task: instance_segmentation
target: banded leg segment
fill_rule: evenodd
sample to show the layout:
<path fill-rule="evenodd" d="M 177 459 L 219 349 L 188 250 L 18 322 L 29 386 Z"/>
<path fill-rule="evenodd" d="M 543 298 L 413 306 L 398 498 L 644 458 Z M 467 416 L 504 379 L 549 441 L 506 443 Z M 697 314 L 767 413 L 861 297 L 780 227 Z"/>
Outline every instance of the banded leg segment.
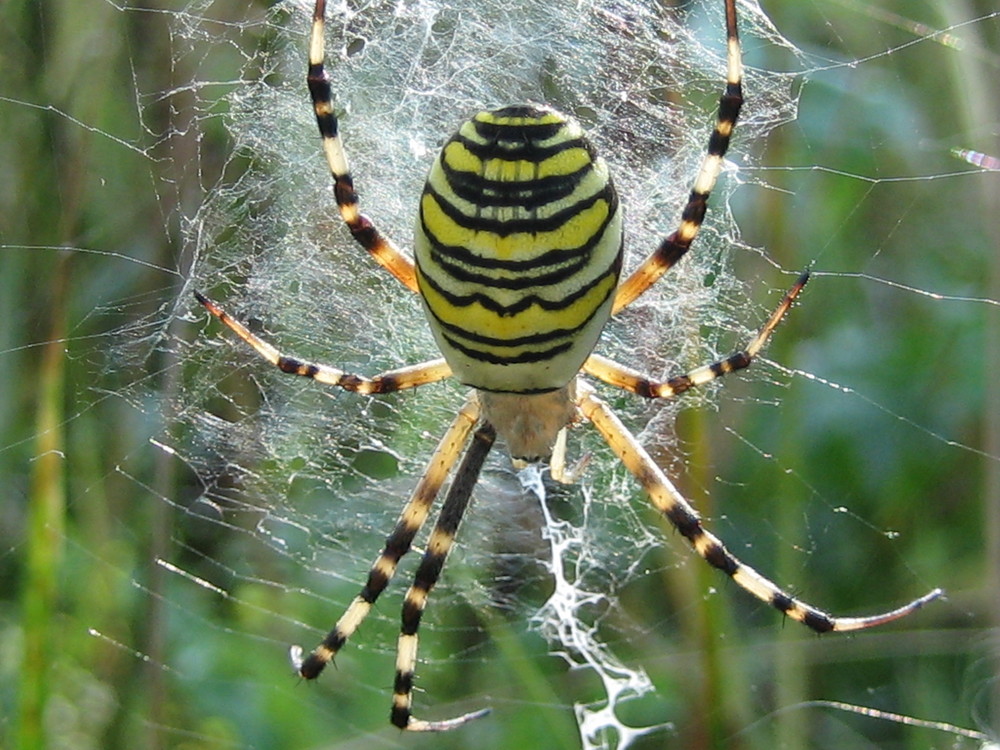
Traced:
<path fill-rule="evenodd" d="M 616 314 L 636 299 L 682 258 L 697 235 L 704 220 L 708 198 L 716 183 L 729 142 L 743 103 L 741 51 L 737 28 L 735 0 L 726 0 L 725 6 L 727 39 L 727 78 L 725 91 L 720 99 L 716 125 L 709 141 L 708 149 L 682 215 L 679 228 L 667 237 L 617 289 L 612 314 Z"/>
<path fill-rule="evenodd" d="M 457 461 L 480 414 L 478 400 L 473 392 L 468 398 L 449 428 L 437 446 L 426 470 L 400 515 L 394 530 L 387 539 L 383 550 L 371 568 L 365 585 L 333 628 L 316 648 L 303 660 L 301 647 L 293 646 L 291 653 L 293 664 L 304 679 L 315 679 L 335 656 L 369 613 L 372 606 L 394 575 L 400 558 L 410 550 L 413 539 L 423 525 L 446 477 Z"/>
<path fill-rule="evenodd" d="M 429 721 L 416 719 L 411 712 L 413 683 L 417 657 L 418 630 L 429 593 L 437 582 L 485 460 L 496 438 L 495 428 L 487 422 L 476 431 L 469 449 L 455 475 L 412 585 L 406 595 L 403 607 L 401 630 L 398 643 L 391 722 L 399 728 L 414 731 L 443 731 L 453 729 L 489 713 L 488 709 L 472 712 L 449 720 Z"/>
<path fill-rule="evenodd" d="M 413 262 L 390 240 L 382 235 L 369 218 L 360 212 L 358 198 L 338 130 L 338 121 L 334 112 L 330 80 L 325 68 L 324 38 L 326 0 L 317 0 L 314 11 L 309 52 L 309 63 L 307 81 L 327 162 L 334 180 L 334 194 L 340 214 L 357 242 L 374 257 L 376 261 L 413 292 L 418 291 Z"/>
<path fill-rule="evenodd" d="M 389 393 L 439 381 L 451 375 L 451 370 L 443 358 L 385 372 L 370 378 L 345 372 L 332 366 L 304 361 L 283 354 L 272 345 L 254 334 L 241 323 L 230 316 L 219 306 L 196 290 L 195 297 L 210 313 L 232 330 L 261 356 L 283 372 L 310 378 L 323 384 L 340 387 L 346 390 L 364 394 Z"/>
<path fill-rule="evenodd" d="M 943 594 L 939 588 L 893 611 L 864 617 L 835 617 L 793 597 L 728 551 L 720 540 L 704 528 L 697 512 L 680 493 L 644 449 L 603 401 L 596 397 L 592 387 L 581 381 L 578 385 L 579 408 L 584 416 L 593 423 L 614 452 L 646 490 L 654 507 L 663 514 L 706 562 L 727 574 L 742 588 L 752 595 L 819 633 L 835 631 L 854 631 L 881 625 L 908 615 Z"/>
<path fill-rule="evenodd" d="M 793 302 L 809 279 L 809 272 L 803 272 L 795 283 L 786 293 L 763 327 L 745 349 L 736 352 L 724 359 L 695 369 L 685 374 L 658 381 L 648 378 L 640 373 L 600 355 L 592 354 L 584 364 L 583 371 L 609 384 L 648 398 L 668 398 L 673 397 L 693 387 L 700 386 L 717 378 L 749 366 L 759 354 L 776 328 L 790 308 Z"/>

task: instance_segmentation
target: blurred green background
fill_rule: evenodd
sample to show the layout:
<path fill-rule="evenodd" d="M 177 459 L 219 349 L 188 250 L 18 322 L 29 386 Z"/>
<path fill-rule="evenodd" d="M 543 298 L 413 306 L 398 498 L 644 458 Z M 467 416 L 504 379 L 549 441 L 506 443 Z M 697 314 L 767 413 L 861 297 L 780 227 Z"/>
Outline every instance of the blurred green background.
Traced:
<path fill-rule="evenodd" d="M 997 629 L 1000 624 L 1000 399 L 995 374 L 1000 366 L 999 173 L 980 173 L 950 155 L 954 147 L 1000 155 L 996 78 L 1000 61 L 1000 22 L 994 2 L 813 1 L 763 3 L 773 21 L 812 61 L 796 120 L 763 143 L 765 171 L 747 171 L 732 203 L 744 238 L 790 269 L 812 264 L 817 275 L 767 357 L 823 380 L 795 376 L 785 388 L 750 378 L 728 383 L 720 411 L 683 411 L 677 426 L 691 466 L 682 485 L 733 548 L 807 599 L 839 613 L 867 613 L 944 586 L 949 597 L 904 622 L 855 637 L 815 637 L 754 603 L 699 564 L 664 564 L 664 575 L 641 576 L 617 600 L 643 635 L 612 644 L 621 659 L 648 672 L 658 692 L 623 710 L 627 722 L 672 726 L 637 741 L 637 747 L 732 748 L 974 748 L 978 741 L 806 704 L 825 698 L 991 732 L 999 723 Z M 598 697 L 592 676 L 568 670 L 523 623 L 492 612 L 455 608 L 420 648 L 436 667 L 421 679 L 427 716 L 493 705 L 492 717 L 445 737 L 404 737 L 386 723 L 392 659 L 363 647 L 321 688 L 298 684 L 282 662 L 284 635 L 269 633 L 254 604 L 273 612 L 265 590 L 241 589 L 233 602 L 167 578 L 157 558 L 240 555 L 240 535 L 195 536 L 178 520 L 189 497 L 188 481 L 150 441 L 170 415 L 122 396 L 137 379 L 169 391 L 164 361 L 116 363 L 121 341 L 161 326 L 187 269 L 178 224 L 218 175 L 203 173 L 229 165 L 225 134 L 210 119 L 197 128 L 184 104 L 189 77 L 232 82 L 239 45 L 269 43 L 269 34 L 226 36 L 227 22 L 255 18 L 264 10 L 241 1 L 118 7 L 110 3 L 9 0 L 0 6 L 0 352 L 0 473 L 6 486 L 0 514 L 0 746 L 118 748 L 578 747 L 571 703 Z M 217 36 L 180 55 L 170 25 L 204 11 L 219 19 Z M 293 588 L 315 586 L 317 579 L 278 560 L 271 574 Z M 760 45 L 747 45 L 747 64 L 783 68 L 793 64 Z M 187 132 L 202 169 L 188 170 L 182 156 Z M 358 585 L 347 580 L 331 599 L 347 600 Z M 287 616 L 322 623 L 324 609 Z M 155 134 L 177 133 L 167 148 Z M 449 653 L 473 655 L 449 666 Z M 688 553 L 676 543 L 662 555 Z"/>

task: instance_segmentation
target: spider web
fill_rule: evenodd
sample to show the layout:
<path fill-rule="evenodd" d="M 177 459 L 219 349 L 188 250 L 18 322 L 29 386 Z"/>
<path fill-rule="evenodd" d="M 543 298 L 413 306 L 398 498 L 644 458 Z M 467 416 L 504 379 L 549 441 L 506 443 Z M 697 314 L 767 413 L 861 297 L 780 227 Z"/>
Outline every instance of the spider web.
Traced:
<path fill-rule="evenodd" d="M 331 8 L 329 56 L 349 154 L 366 207 L 390 236 L 407 238 L 428 163 L 460 116 L 510 100 L 543 101 L 581 118 L 608 160 L 624 171 L 621 189 L 631 228 L 627 243 L 643 252 L 671 230 L 700 158 L 725 69 L 721 7 L 660 13 L 643 3 L 521 5 L 514 17 L 503 3 L 468 7 L 420 1 Z M 310 17 L 308 5 L 281 7 L 267 20 L 283 33 L 259 58 L 263 82 L 232 93 L 229 114 L 236 152 L 249 154 L 257 164 L 236 186 L 213 193 L 195 216 L 193 283 L 221 300 L 242 320 L 266 320 L 267 335 L 300 357 L 329 358 L 350 371 L 374 372 L 425 359 L 435 352 L 412 297 L 387 280 L 350 243 L 331 210 L 330 180 L 316 150 L 309 108 L 302 106 L 301 55 Z M 228 520 L 245 513 L 267 524 L 267 542 L 314 571 L 350 571 L 345 581 L 363 580 L 357 562 L 369 562 L 427 454 L 423 447 L 460 400 L 455 387 L 374 401 L 287 383 L 255 362 L 240 369 L 258 393 L 251 399 L 220 382 L 220 348 L 236 363 L 252 361 L 226 338 L 202 332 L 183 359 L 198 366 L 176 409 L 186 439 L 177 449 L 206 486 L 200 501 Z M 556 588 L 547 601 L 520 597 L 526 573 L 485 580 L 479 590 L 445 589 L 433 598 L 462 597 L 479 609 L 495 604 L 529 614 L 549 643 L 572 667 L 593 669 L 602 684 L 598 697 L 574 704 L 584 747 L 623 746 L 657 726 L 634 730 L 618 718 L 618 704 L 651 692 L 652 684 L 640 667 L 628 667 L 599 641 L 598 624 L 615 605 L 616 589 L 650 562 L 644 552 L 660 545 L 657 535 L 634 511 L 607 513 L 634 494 L 603 454 L 589 472 L 603 502 L 586 491 L 581 514 L 557 521 L 542 502 L 544 522 L 512 531 L 514 552 L 535 545 Z M 753 308 L 717 305 L 719 298 L 742 299 L 748 292 L 726 268 L 723 246 L 734 242 L 733 222 L 724 209 L 705 226 L 703 253 L 672 280 L 669 295 L 652 294 L 608 337 L 605 350 L 660 373 L 719 355 L 719 348 L 748 337 Z M 498 527 L 494 519 L 523 514 L 531 501 L 508 479 L 510 499 L 501 505 L 482 498 L 463 532 L 464 546 L 451 564 L 496 571 L 493 558 L 508 552 L 501 543 L 481 548 Z M 745 137 L 752 139 L 793 116 L 792 78 L 749 71 L 747 85 L 755 91 L 744 118 Z M 764 17 L 749 7 L 742 10 L 744 34 L 785 45 Z M 617 561 L 600 539 L 625 535 L 643 554 Z M 672 409 L 657 409 L 648 434 L 666 443 Z M 323 597 L 331 584 L 321 575 L 313 590 Z M 348 249 L 331 258 L 331 236 Z M 384 605 L 377 615 L 393 622 L 397 615 Z M 436 630 L 432 607 L 425 644 Z M 352 497 L 349 518 L 343 518 L 345 494 Z M 203 409 L 190 410 L 191 395 L 201 399 Z"/>
<path fill-rule="evenodd" d="M 86 342 L 89 319 L 112 320 L 83 355 L 96 374 L 73 418 L 80 422 L 107 400 L 123 405 L 150 438 L 112 464 L 117 492 L 136 500 L 163 537 L 132 568 L 105 547 L 69 536 L 73 560 L 90 560 L 154 602 L 147 617 L 164 623 L 166 645 L 100 615 L 74 621 L 99 647 L 151 665 L 168 690 L 214 686 L 202 716 L 232 716 L 222 727 L 134 705 L 131 712 L 179 743 L 188 736 L 207 746 L 270 746 L 267 734 L 242 735 L 237 728 L 255 709 L 319 715 L 318 727 L 338 727 L 328 746 L 350 746 L 350 737 L 392 746 L 407 743 L 378 724 L 387 711 L 401 595 L 414 569 L 410 558 L 369 619 L 315 689 L 298 688 L 280 672 L 288 644 L 315 645 L 355 594 L 464 389 L 451 382 L 375 399 L 301 383 L 269 368 L 192 303 L 190 289 L 202 289 L 287 352 L 367 375 L 437 356 L 415 299 L 358 251 L 337 216 L 303 81 L 310 3 L 251 4 L 204 0 L 157 11 L 105 3 L 105 11 L 168 36 L 167 86 L 141 48 L 130 50 L 135 134 L 54 104 L 47 114 L 96 139 L 108 158 L 148 161 L 163 234 L 177 241 L 177 255 L 156 264 L 157 281 L 91 301 L 67 341 Z M 893 441 L 907 435 L 940 460 L 957 454 L 966 475 L 996 466 L 997 449 L 972 414 L 989 402 L 981 344 L 997 323 L 997 290 L 987 284 L 989 233 L 971 224 L 984 210 L 935 214 L 937 237 L 963 238 L 947 246 L 927 241 L 926 192 L 941 204 L 957 184 L 974 196 L 992 175 L 955 161 L 951 149 L 997 150 L 990 129 L 934 130 L 894 92 L 919 84 L 888 64 L 918 51 L 996 69 L 996 54 L 972 41 L 995 31 L 996 18 L 983 12 L 921 26 L 869 5 L 856 5 L 844 23 L 837 5 L 817 4 L 786 39 L 755 3 L 739 3 L 748 96 L 733 148 L 694 253 L 609 328 L 599 351 L 655 376 L 669 375 L 726 354 L 749 337 L 801 268 L 812 265 L 816 276 L 764 360 L 745 378 L 718 383 L 677 403 L 645 404 L 610 391 L 606 395 L 735 551 L 819 605 L 844 600 L 853 611 L 886 608 L 948 581 L 952 548 L 917 554 L 903 543 L 934 530 L 861 499 L 879 493 L 888 467 L 903 462 Z M 572 455 L 592 457 L 579 487 L 553 487 L 542 474 L 515 475 L 501 449 L 494 452 L 423 623 L 415 711 L 431 719 L 491 705 L 494 717 L 432 742 L 435 747 L 539 745 L 539 727 L 503 736 L 504 723 L 519 714 L 572 717 L 581 747 L 661 746 L 675 736 L 696 746 L 684 716 L 689 691 L 723 697 L 728 733 L 751 726 L 761 713 L 734 694 L 761 692 L 785 707 L 804 700 L 754 669 L 714 694 L 704 667 L 762 649 L 799 648 L 805 634 L 776 632 L 773 612 L 739 599 L 738 614 L 718 614 L 723 584 L 662 527 L 592 430 L 571 432 Z M 726 67 L 721 3 L 437 2 L 340 3 L 328 10 L 328 55 L 341 127 L 364 209 L 389 236 L 406 246 L 422 181 L 435 151 L 466 115 L 513 100 L 546 102 L 579 118 L 613 169 L 628 221 L 629 267 L 673 227 L 704 150 Z M 927 375 L 872 349 L 871 321 L 892 341 L 894 318 L 926 317 Z M 946 502 L 934 497 L 935 474 L 916 471 L 908 484 L 912 514 L 949 518 L 934 502 L 965 512 L 984 486 L 952 481 Z M 825 489 L 832 476 L 809 470 L 783 435 L 795 427 L 844 466 L 863 461 L 847 496 Z M 958 712 L 941 720 L 989 722 L 989 675 L 968 666 Z M 90 705 L 94 726 L 112 701 L 101 681 L 63 671 L 64 704 Z M 834 108 L 861 85 L 865 104 L 885 114 L 885 123 L 847 134 Z M 97 233 L 74 252 L 131 259 L 137 276 L 146 254 L 106 243 Z M 902 568 L 905 591 L 866 587 L 882 562 Z M 971 595 L 950 610 L 971 638 L 984 604 Z M 769 520 L 776 498 L 799 503 L 791 526 Z M 856 24 L 875 22 L 885 31 L 874 46 L 853 36 Z M 844 310 L 843 296 L 867 312 L 840 325 L 827 310 Z M 880 213 L 887 215 L 859 245 L 852 227 Z M 754 222 L 777 203 L 790 228 Z M 808 156 L 797 163 L 778 147 L 782 134 Z M 300 736 L 278 744 L 325 747 L 323 736 Z M 870 388 L 875 359 L 896 376 Z M 64 736 L 79 739 L 88 721 L 75 714 Z M 61 99 L 2 100 L 23 110 Z M 99 494 L 94 481 L 73 500 L 81 507 Z M 951 652 L 921 642 L 906 654 Z M 230 670 L 225 660 L 256 663 L 253 672 Z M 889 641 L 865 634 L 868 655 Z M 891 700 L 871 678 L 871 701 Z M 869 160 L 847 161 L 850 140 Z M 975 557 L 953 575 L 972 579 Z M 833 549 L 846 538 L 861 549 Z"/>

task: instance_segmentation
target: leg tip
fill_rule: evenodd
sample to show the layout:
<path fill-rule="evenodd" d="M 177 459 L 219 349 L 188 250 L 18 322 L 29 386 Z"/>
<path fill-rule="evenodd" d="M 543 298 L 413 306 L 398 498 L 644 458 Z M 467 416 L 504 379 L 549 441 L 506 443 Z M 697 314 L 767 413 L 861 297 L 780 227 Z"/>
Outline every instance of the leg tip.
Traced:
<path fill-rule="evenodd" d="M 406 731 L 425 732 L 440 732 L 454 730 L 470 722 L 484 717 L 491 713 L 490 707 L 456 717 L 452 719 L 437 721 L 427 721 L 418 719 L 407 713 L 405 717 L 405 722 L 401 721 L 402 717 L 397 716 L 394 709 L 392 720 L 394 724 Z"/>
<path fill-rule="evenodd" d="M 326 665 L 327 661 L 321 658 L 314 652 L 304 657 L 304 652 L 301 646 L 294 645 L 289 648 L 289 657 L 293 668 L 298 675 L 304 679 L 308 680 L 312 680 L 317 678 L 323 670 Z"/>

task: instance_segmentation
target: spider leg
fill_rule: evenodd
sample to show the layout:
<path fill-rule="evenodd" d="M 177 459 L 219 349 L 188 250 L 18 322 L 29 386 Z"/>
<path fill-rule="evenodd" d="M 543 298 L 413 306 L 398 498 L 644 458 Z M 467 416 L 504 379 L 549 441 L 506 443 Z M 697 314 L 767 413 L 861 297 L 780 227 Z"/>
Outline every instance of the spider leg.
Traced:
<path fill-rule="evenodd" d="M 395 528 L 386 541 L 384 548 L 370 570 L 366 584 L 352 602 L 333 628 L 315 649 L 303 660 L 301 647 L 294 646 L 291 651 L 292 663 L 304 679 L 315 679 L 335 656 L 369 613 L 374 603 L 387 586 L 395 572 L 399 561 L 410 549 L 414 538 L 427 519 L 431 507 L 446 477 L 458 459 L 481 412 L 474 392 L 468 398 L 437 446 L 425 472 L 400 515 Z"/>
<path fill-rule="evenodd" d="M 451 375 L 451 370 L 444 359 L 438 359 L 382 373 L 371 378 L 345 372 L 332 366 L 303 361 L 283 354 L 272 345 L 254 334 L 241 323 L 232 318 L 219 306 L 196 290 L 195 297 L 208 311 L 233 331 L 261 356 L 283 372 L 310 378 L 321 383 L 364 394 L 388 393 L 439 381 Z"/>
<path fill-rule="evenodd" d="M 612 314 L 616 314 L 642 294 L 683 257 L 698 233 L 704 220 L 708 197 L 715 185 L 735 125 L 743 103 L 741 49 L 737 30 L 735 0 L 726 0 L 727 59 L 728 63 L 726 87 L 720 99 L 716 125 L 710 138 L 707 151 L 683 212 L 679 228 L 667 237 L 617 289 Z"/>
<path fill-rule="evenodd" d="M 771 605 L 793 619 L 820 633 L 835 631 L 854 631 L 881 625 L 908 615 L 944 593 L 939 588 L 895 610 L 865 617 L 835 617 L 793 597 L 728 551 L 720 540 L 704 528 L 697 512 L 681 494 L 635 438 L 602 400 L 595 395 L 592 387 L 581 381 L 578 385 L 579 408 L 583 414 L 600 432 L 612 450 L 646 490 L 654 507 L 664 515 L 705 561 L 729 575 L 739 586 L 760 600 Z"/>
<path fill-rule="evenodd" d="M 586 453 L 574 462 L 572 466 L 567 465 L 567 428 L 563 428 L 557 435 L 549 461 L 550 475 L 553 480 L 563 484 L 576 484 L 583 475 L 592 458 L 592 454 Z M 518 461 L 514 461 L 514 469 L 519 470 L 524 467 L 518 465 Z"/>
<path fill-rule="evenodd" d="M 414 731 L 441 731 L 453 729 L 488 713 L 488 709 L 469 713 L 449 720 L 429 721 L 416 719 L 411 712 L 413 682 L 417 656 L 418 630 L 428 595 L 437 582 L 485 460 L 496 438 L 495 428 L 487 422 L 478 429 L 466 454 L 456 473 L 427 546 L 426 551 L 404 600 L 401 629 L 398 644 L 391 722 L 399 728 Z"/>
<path fill-rule="evenodd" d="M 583 371 L 609 384 L 648 398 L 671 398 L 693 387 L 699 386 L 717 378 L 749 366 L 758 355 L 808 280 L 809 272 L 803 272 L 795 283 L 785 294 L 777 307 L 752 341 L 744 348 L 719 361 L 699 367 L 686 373 L 660 381 L 650 379 L 638 372 L 600 355 L 593 354 L 584 362 Z"/>
<path fill-rule="evenodd" d="M 330 80 L 325 68 L 324 40 L 326 0 L 317 0 L 314 11 L 309 53 L 308 84 L 327 162 L 334 180 L 334 193 L 340 214 L 356 241 L 373 256 L 375 260 L 412 291 L 418 291 L 413 262 L 392 241 L 382 235 L 369 218 L 360 212 L 358 196 L 354 188 L 345 152 L 338 131 L 338 122 L 333 106 Z"/>

